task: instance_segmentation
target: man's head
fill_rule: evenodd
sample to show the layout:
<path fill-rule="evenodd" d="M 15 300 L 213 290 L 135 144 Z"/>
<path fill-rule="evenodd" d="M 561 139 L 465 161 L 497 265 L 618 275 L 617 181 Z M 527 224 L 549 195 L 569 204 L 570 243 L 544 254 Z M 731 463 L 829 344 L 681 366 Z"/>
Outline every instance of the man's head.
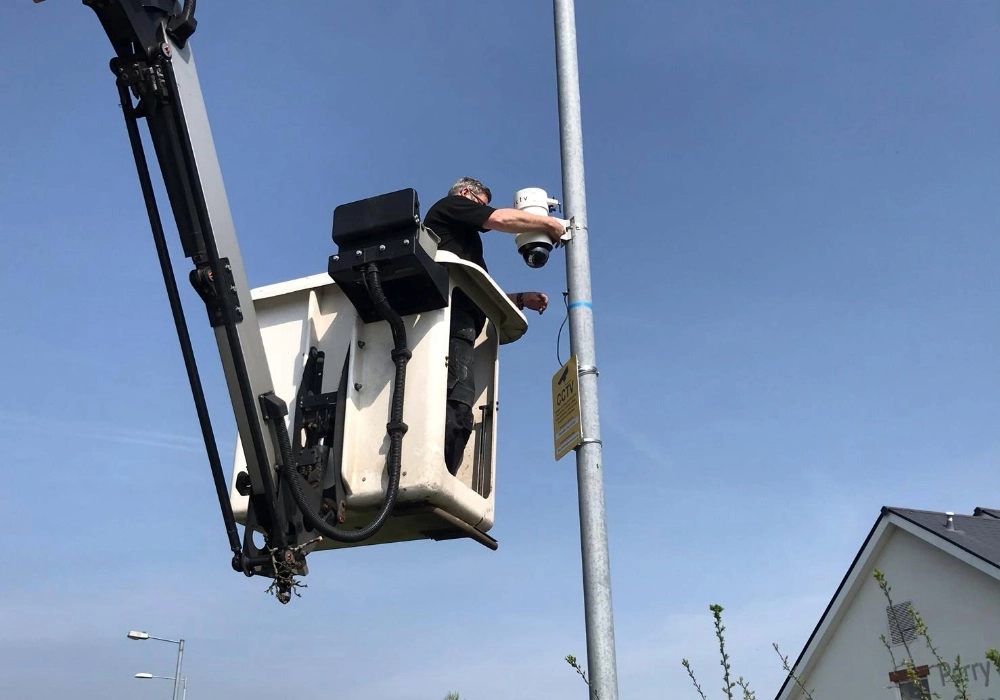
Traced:
<path fill-rule="evenodd" d="M 485 205 L 490 203 L 492 198 L 490 189 L 474 178 L 464 177 L 457 180 L 450 188 L 448 194 L 461 196 L 481 204 Z"/>

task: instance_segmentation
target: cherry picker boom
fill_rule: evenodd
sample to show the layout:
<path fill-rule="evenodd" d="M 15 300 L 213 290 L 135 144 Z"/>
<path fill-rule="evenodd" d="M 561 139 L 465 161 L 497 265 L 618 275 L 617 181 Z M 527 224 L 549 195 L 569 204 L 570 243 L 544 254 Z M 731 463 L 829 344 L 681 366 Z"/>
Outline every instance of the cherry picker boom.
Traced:
<path fill-rule="evenodd" d="M 298 576 L 307 574 L 306 555 L 316 550 L 420 539 L 470 538 L 494 550 L 498 543 L 486 533 L 494 523 L 498 345 L 519 339 L 527 329 L 526 319 L 482 268 L 437 248 L 438 238 L 421 223 L 418 193 L 404 189 L 335 207 L 332 236 L 339 250 L 329 258 L 326 273 L 250 291 L 199 84 L 190 40 L 197 27 L 193 0 L 82 0 L 97 16 L 115 51 L 109 65 L 115 78 L 129 140 L 236 571 L 273 579 L 272 588 L 281 603 L 289 602 Z M 236 420 L 238 443 L 228 487 L 204 394 L 139 128 L 144 119 L 185 256 L 194 264 L 188 278 L 203 302 L 213 329 Z M 483 310 L 489 321 L 476 343 L 477 422 L 459 473 L 452 477 L 443 464 L 443 440 L 451 293 L 459 288 Z M 408 366 L 419 391 L 405 392 Z M 263 547 L 255 544 L 253 533 L 263 534 Z"/>

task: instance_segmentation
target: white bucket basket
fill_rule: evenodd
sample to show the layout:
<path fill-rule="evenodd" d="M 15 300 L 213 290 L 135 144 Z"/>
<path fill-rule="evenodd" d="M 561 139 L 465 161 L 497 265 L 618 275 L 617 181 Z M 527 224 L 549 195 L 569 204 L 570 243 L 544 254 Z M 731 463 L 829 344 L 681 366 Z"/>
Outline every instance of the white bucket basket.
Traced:
<path fill-rule="evenodd" d="M 437 251 L 434 259 L 449 271 L 449 295 L 457 285 L 487 314 L 488 321 L 475 346 L 475 373 L 478 395 L 473 410 L 475 425 L 457 476 L 450 475 L 443 460 L 450 307 L 403 317 L 411 358 L 407 364 L 403 420 L 409 426 L 402 442 L 401 475 L 397 503 L 390 520 L 371 538 L 354 545 L 323 539 L 317 550 L 422 539 L 450 539 L 468 536 L 493 549 L 497 542 L 485 534 L 494 524 L 499 345 L 519 339 L 527 329 L 526 319 L 483 269 L 446 251 Z M 382 503 L 387 483 L 388 423 L 395 368 L 390 354 L 394 344 L 387 322 L 364 323 L 346 295 L 326 273 L 254 289 L 252 296 L 276 395 L 288 404 L 287 424 L 293 444 L 295 400 L 311 347 L 326 353 L 322 392 L 337 392 L 342 416 L 340 467 L 344 490 L 345 520 L 339 527 L 359 530 L 371 520 Z M 245 525 L 248 499 L 232 487 L 230 497 L 237 520 Z M 237 439 L 232 484 L 246 465 L 242 443 Z M 326 485 L 332 485 L 333 474 L 327 474 Z"/>

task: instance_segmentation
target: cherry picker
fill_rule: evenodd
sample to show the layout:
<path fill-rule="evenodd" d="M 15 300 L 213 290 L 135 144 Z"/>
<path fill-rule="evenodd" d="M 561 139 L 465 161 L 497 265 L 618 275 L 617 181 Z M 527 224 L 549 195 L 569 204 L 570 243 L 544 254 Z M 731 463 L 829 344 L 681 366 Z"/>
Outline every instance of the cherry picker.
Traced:
<path fill-rule="evenodd" d="M 498 346 L 519 339 L 528 328 L 524 316 L 483 269 L 437 247 L 438 238 L 421 223 L 419 196 L 410 188 L 336 206 L 333 215 L 332 238 L 336 246 L 325 273 L 251 290 L 245 272 L 195 66 L 191 40 L 197 28 L 195 0 L 82 0 L 97 16 L 115 51 L 110 63 L 232 555 L 232 568 L 248 576 L 270 577 L 277 599 L 286 604 L 294 593 L 295 577 L 307 574 L 306 556 L 316 550 L 423 539 L 469 538 L 495 550 L 498 543 L 487 534 L 494 522 Z M 140 121 L 146 124 L 185 258 L 193 264 L 188 279 L 202 301 L 214 334 L 236 420 L 238 441 L 228 486 L 207 406 L 140 132 Z M 490 319 L 476 344 L 477 413 L 475 429 L 456 477 L 444 468 L 443 449 L 450 300 L 454 289 L 462 289 Z M 254 542 L 254 532 L 263 534 L 263 545 Z"/>

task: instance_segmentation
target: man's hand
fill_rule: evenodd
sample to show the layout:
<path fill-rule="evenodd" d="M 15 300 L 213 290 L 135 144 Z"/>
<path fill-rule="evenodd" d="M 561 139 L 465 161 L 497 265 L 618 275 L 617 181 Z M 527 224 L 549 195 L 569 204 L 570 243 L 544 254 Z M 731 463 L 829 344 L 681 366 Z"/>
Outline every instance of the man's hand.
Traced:
<path fill-rule="evenodd" d="M 530 292 L 522 292 L 515 295 L 508 295 L 519 307 L 530 309 L 536 311 L 541 315 L 547 308 L 548 304 L 548 297 L 544 293 L 532 291 Z"/>
<path fill-rule="evenodd" d="M 550 223 L 549 229 L 546 232 L 557 247 L 560 244 L 562 236 L 566 233 L 566 229 L 562 220 L 551 217 L 545 217 Z"/>

